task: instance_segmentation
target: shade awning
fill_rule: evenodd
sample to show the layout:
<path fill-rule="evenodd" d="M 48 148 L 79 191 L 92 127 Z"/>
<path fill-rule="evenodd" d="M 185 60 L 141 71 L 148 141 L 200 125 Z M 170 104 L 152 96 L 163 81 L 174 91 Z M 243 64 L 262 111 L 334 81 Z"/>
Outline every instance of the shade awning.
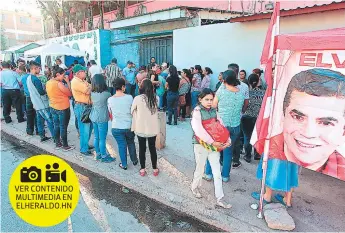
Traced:
<path fill-rule="evenodd" d="M 25 56 L 35 55 L 48 56 L 62 56 L 66 55 L 75 56 L 85 56 L 85 52 L 70 48 L 66 46 L 59 44 L 55 43 L 51 43 L 37 48 L 26 51 L 24 53 Z"/>
<path fill-rule="evenodd" d="M 322 30 L 309 32 L 292 34 L 283 34 L 277 36 L 276 40 L 277 49 L 284 50 L 326 50 L 324 49 L 331 50 L 345 50 L 345 27 L 340 28 L 335 28 L 326 30 Z"/>
<path fill-rule="evenodd" d="M 42 46 L 36 43 L 28 43 L 30 44 L 19 45 L 11 47 L 6 50 L 3 51 L 3 53 L 24 53 L 25 51 L 33 49 Z"/>

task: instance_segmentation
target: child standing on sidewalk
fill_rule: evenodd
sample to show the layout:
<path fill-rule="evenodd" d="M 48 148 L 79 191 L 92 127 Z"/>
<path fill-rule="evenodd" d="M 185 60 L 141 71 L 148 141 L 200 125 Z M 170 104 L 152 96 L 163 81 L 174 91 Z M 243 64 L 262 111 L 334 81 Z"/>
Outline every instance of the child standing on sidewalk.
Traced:
<path fill-rule="evenodd" d="M 212 136 L 207 132 L 202 123 L 203 120 L 209 120 L 213 118 L 217 120 L 222 124 L 221 119 L 217 115 L 216 109 L 212 108 L 212 105 L 214 97 L 214 94 L 211 89 L 205 88 L 200 94 L 198 98 L 199 104 L 195 108 L 192 115 L 191 125 L 194 132 L 193 142 L 194 146 L 194 151 L 196 162 L 196 169 L 195 169 L 193 181 L 191 186 L 191 190 L 194 196 L 198 198 L 202 197 L 198 189 L 201 185 L 205 166 L 207 159 L 208 159 L 211 165 L 214 177 L 215 195 L 217 199 L 217 206 L 228 209 L 232 206 L 221 200 L 224 197 L 219 158 L 220 160 L 220 154 L 218 151 L 230 146 L 231 141 L 230 137 L 227 143 L 219 142 L 215 141 Z M 208 149 L 199 143 L 208 144 Z"/>

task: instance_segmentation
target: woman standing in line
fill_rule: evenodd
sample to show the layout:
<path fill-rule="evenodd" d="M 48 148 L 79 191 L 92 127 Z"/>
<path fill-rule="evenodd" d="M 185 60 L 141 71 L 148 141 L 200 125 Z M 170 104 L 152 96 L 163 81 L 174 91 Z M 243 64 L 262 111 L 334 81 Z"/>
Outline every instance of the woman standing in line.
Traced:
<path fill-rule="evenodd" d="M 92 109 L 90 115 L 90 119 L 92 123 L 94 130 L 94 145 L 96 153 L 96 160 L 101 160 L 99 161 L 108 163 L 116 160 L 108 154 L 106 148 L 106 139 L 108 131 L 108 126 L 109 116 L 107 106 L 107 100 L 112 95 L 108 92 L 108 88 L 105 82 L 104 76 L 100 74 L 97 74 L 92 77 L 91 82 L 92 89 L 91 90 L 91 95 Z"/>
<path fill-rule="evenodd" d="M 64 152 L 74 149 L 74 147 L 68 145 L 67 134 L 67 130 L 70 118 L 70 103 L 69 99 L 72 95 L 71 90 L 71 85 L 67 75 L 66 77 L 64 69 L 57 67 L 56 70 L 53 70 L 53 78 L 49 80 L 46 84 L 46 88 L 47 94 L 49 98 L 49 104 L 51 109 L 51 113 L 53 118 L 54 130 L 54 137 L 56 146 L 56 150 L 62 148 Z M 67 87 L 62 83 L 63 79 L 67 83 Z"/>
<path fill-rule="evenodd" d="M 192 87 L 191 91 L 192 99 L 192 112 L 198 103 L 198 97 L 200 93 L 201 89 L 201 82 L 203 77 L 202 70 L 200 65 L 196 65 L 194 68 L 193 72 Z"/>
<path fill-rule="evenodd" d="M 187 104 L 187 98 L 189 98 L 189 105 L 190 103 L 190 90 L 191 84 L 188 77 L 189 76 L 191 75 L 190 71 L 186 69 L 183 69 L 181 73 L 181 77 L 179 85 L 179 103 L 178 114 L 180 114 L 180 110 L 182 110 L 182 114 L 180 116 L 180 121 L 185 121 Z M 189 92 L 189 96 L 187 96 L 188 94 Z"/>
<path fill-rule="evenodd" d="M 124 79 L 116 79 L 114 82 L 114 87 L 116 92 L 113 96 L 108 99 L 108 107 L 110 118 L 112 122 L 112 134 L 116 141 L 117 141 L 119 154 L 121 161 L 119 167 L 126 171 L 128 167 L 127 160 L 127 147 L 129 152 L 131 160 L 134 166 L 136 166 L 138 162 L 134 140 L 135 136 L 134 132 L 131 131 L 132 117 L 131 113 L 131 109 L 133 98 L 131 95 L 125 94 L 126 84 Z"/>
<path fill-rule="evenodd" d="M 230 205 L 221 200 L 224 196 L 222 184 L 221 171 L 219 160 L 220 159 L 220 155 L 218 151 L 210 151 L 208 150 L 196 140 L 196 137 L 200 139 L 204 142 L 214 147 L 223 149 L 230 146 L 231 141 L 230 139 L 225 143 L 215 141 L 212 137 L 204 128 L 202 122 L 203 120 L 207 120 L 216 119 L 222 124 L 221 119 L 217 116 L 217 112 L 215 108 L 212 108 L 212 105 L 214 97 L 214 93 L 209 88 L 204 89 L 199 96 L 199 104 L 195 108 L 192 115 L 191 125 L 194 132 L 193 142 L 194 146 L 194 151 L 196 162 L 196 169 L 195 169 L 193 181 L 191 186 L 191 190 L 194 196 L 198 198 L 202 197 L 198 189 L 202 183 L 202 179 L 205 166 L 207 160 L 210 162 L 212 169 L 214 177 L 214 183 L 215 195 L 217 199 L 217 206 L 224 208 L 231 208 L 231 205 Z"/>
<path fill-rule="evenodd" d="M 209 67 L 205 67 L 204 71 L 203 69 L 203 74 L 204 76 L 201 83 L 201 90 L 203 90 L 205 88 L 210 88 L 211 80 L 211 79 L 210 75 L 214 73 L 213 72 Z"/>
<path fill-rule="evenodd" d="M 260 110 L 265 93 L 266 92 L 258 87 L 259 81 L 259 77 L 255 74 L 251 74 L 248 78 L 250 88 L 249 95 L 249 106 L 244 114 L 241 119 L 241 123 L 243 128 L 245 153 L 244 160 L 249 163 L 251 162 L 252 152 L 252 145 L 250 144 L 250 140 L 253 132 L 258 115 Z M 260 160 L 261 156 L 254 148 L 254 160 Z"/>
<path fill-rule="evenodd" d="M 168 117 L 167 125 L 171 125 L 172 123 L 172 115 L 174 115 L 174 125 L 177 125 L 177 121 L 178 115 L 177 109 L 179 101 L 179 88 L 180 78 L 179 78 L 177 70 L 175 66 L 171 65 L 169 68 L 169 75 L 166 81 L 167 97 Z"/>
<path fill-rule="evenodd" d="M 157 103 L 158 101 L 156 96 L 154 92 L 154 87 L 151 81 L 146 78 L 142 83 L 141 95 L 135 97 L 131 108 L 131 112 L 133 116 L 132 127 L 132 131 L 134 131 L 138 138 L 139 144 L 139 158 L 141 167 L 140 172 L 141 177 L 146 175 L 146 159 L 145 155 L 146 151 L 146 141 L 148 141 L 148 145 L 151 157 L 152 166 L 153 170 L 153 175 L 158 177 L 159 171 L 157 167 L 157 153 L 155 145 L 156 137 L 159 132 L 158 111 Z"/>
<path fill-rule="evenodd" d="M 239 83 L 236 73 L 232 70 L 228 70 L 223 72 L 224 84 L 224 88 L 220 88 L 217 92 L 215 97 L 213 101 L 213 107 L 218 108 L 218 112 L 224 124 L 230 133 L 231 141 L 234 143 L 237 139 L 239 137 L 240 131 L 241 116 L 243 113 L 243 109 L 245 97 L 238 87 Z M 229 182 L 230 178 L 230 173 L 234 147 L 233 144 L 229 147 L 223 150 L 223 159 L 222 176 L 223 182 Z M 212 170 L 209 162 L 207 162 L 205 173 L 205 180 L 212 180 Z"/>

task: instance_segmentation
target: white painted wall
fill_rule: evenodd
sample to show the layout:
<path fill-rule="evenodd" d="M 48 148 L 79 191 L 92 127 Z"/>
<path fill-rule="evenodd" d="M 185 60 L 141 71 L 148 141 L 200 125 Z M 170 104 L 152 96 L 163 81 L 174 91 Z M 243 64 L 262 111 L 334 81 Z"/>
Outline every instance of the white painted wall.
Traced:
<path fill-rule="evenodd" d="M 240 68 L 246 70 L 248 75 L 255 68 L 260 67 L 260 60 L 262 49 L 268 26 L 270 20 L 259 20 L 250 22 L 236 23 L 228 23 L 203 26 L 174 30 L 173 37 L 173 61 L 175 66 L 179 69 L 188 68 L 197 64 L 210 67 L 214 72 L 212 79 L 211 88 L 214 88 L 217 82 L 218 73 L 227 69 L 227 65 L 231 63 L 235 63 L 239 64 Z M 281 17 L 281 34 L 303 32 L 341 27 L 345 27 L 345 9 L 341 10 L 286 17 Z"/>

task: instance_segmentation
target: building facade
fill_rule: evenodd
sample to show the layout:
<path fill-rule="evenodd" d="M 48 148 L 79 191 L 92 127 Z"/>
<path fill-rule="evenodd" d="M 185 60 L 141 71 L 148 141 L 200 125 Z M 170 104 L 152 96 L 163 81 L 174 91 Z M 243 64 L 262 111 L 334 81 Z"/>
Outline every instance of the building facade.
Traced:
<path fill-rule="evenodd" d="M 43 38 L 43 30 L 42 21 L 41 17 L 36 15 L 32 15 L 26 12 L 18 10 L 0 10 L 0 20 L 2 29 L 3 37 L 6 41 L 7 48 L 13 46 L 20 44 L 24 44 L 32 42 L 39 40 Z"/>

